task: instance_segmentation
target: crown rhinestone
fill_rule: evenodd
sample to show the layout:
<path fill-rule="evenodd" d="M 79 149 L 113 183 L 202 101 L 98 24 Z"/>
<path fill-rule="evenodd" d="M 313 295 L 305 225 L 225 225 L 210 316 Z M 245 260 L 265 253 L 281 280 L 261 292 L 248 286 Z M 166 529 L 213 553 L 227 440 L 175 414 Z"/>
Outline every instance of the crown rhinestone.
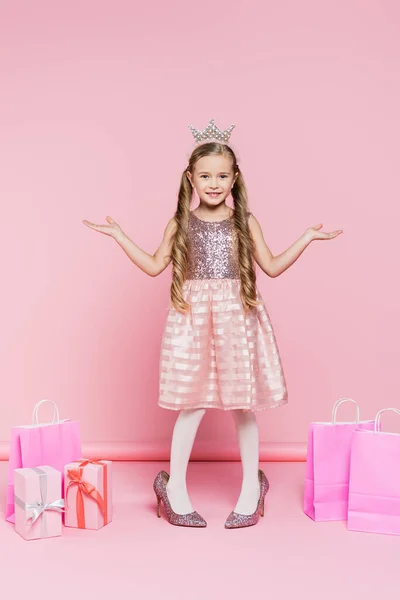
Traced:
<path fill-rule="evenodd" d="M 205 140 L 211 141 L 216 140 L 221 141 L 226 143 L 229 141 L 231 133 L 235 125 L 231 125 L 229 128 L 224 131 L 220 131 L 216 125 L 214 119 L 210 119 L 209 123 L 207 125 L 203 131 L 198 130 L 191 125 L 188 126 L 192 132 L 192 134 L 196 142 L 201 142 Z"/>

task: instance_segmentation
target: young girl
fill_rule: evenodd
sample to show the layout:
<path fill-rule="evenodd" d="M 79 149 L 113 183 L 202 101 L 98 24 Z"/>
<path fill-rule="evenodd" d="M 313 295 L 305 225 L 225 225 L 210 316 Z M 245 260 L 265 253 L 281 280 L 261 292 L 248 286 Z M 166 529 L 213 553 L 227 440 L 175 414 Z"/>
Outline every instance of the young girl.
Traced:
<path fill-rule="evenodd" d="M 258 427 L 254 412 L 288 403 L 287 390 L 277 344 L 267 311 L 257 286 L 254 262 L 270 277 L 277 277 L 292 265 L 313 240 L 328 240 L 337 237 L 343 231 L 321 232 L 322 224 L 311 227 L 291 246 L 278 256 L 273 256 L 265 242 L 259 222 L 249 210 L 245 183 L 234 152 L 228 143 L 233 126 L 223 132 L 219 131 L 212 120 L 203 132 L 190 127 L 196 141 L 187 167 L 182 174 L 175 215 L 167 224 L 161 245 L 152 256 L 137 246 L 111 217 L 107 217 L 107 225 L 96 225 L 84 220 L 84 225 L 114 238 L 135 265 L 151 276 L 159 275 L 172 260 L 171 303 L 161 344 L 159 406 L 179 412 L 173 432 L 170 461 L 170 476 L 163 470 L 156 477 L 154 484 L 160 517 L 160 502 L 164 504 L 170 524 L 197 527 L 207 526 L 205 520 L 193 510 L 186 486 L 187 467 L 198 428 L 207 408 L 230 410 L 235 422 L 243 470 L 242 486 L 237 504 L 226 520 L 225 528 L 236 528 L 254 525 L 264 513 L 264 500 L 269 484 L 264 472 L 258 468 L 259 456 Z M 201 201 L 195 210 L 190 209 L 194 189 Z M 225 202 L 231 194 L 233 201 L 233 211 Z"/>

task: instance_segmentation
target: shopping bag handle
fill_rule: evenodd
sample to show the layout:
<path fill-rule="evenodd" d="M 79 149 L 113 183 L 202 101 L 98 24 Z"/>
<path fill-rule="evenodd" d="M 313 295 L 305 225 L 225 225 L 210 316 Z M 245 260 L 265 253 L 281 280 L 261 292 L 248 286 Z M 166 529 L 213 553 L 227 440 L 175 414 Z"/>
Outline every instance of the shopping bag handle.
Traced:
<path fill-rule="evenodd" d="M 58 408 L 55 402 L 51 400 L 46 399 L 42 399 L 44 400 L 39 401 L 34 407 L 32 415 L 32 424 L 35 425 L 39 425 L 38 414 L 39 407 L 44 403 L 49 402 L 54 405 L 53 406 L 54 410 L 53 413 L 53 417 L 52 424 L 53 424 L 60 421 Z"/>
<path fill-rule="evenodd" d="M 381 430 L 380 425 L 381 414 L 387 411 L 391 411 L 396 413 L 400 415 L 400 410 L 395 408 L 384 408 L 386 409 L 381 409 L 377 414 L 375 418 L 374 431 L 376 432 Z"/>
<path fill-rule="evenodd" d="M 355 423 L 358 423 L 360 419 L 360 411 L 359 406 L 356 401 L 350 398 L 339 398 L 335 403 L 332 410 L 332 420 L 333 424 L 336 424 L 336 417 L 337 411 L 339 407 L 342 403 L 349 402 L 354 403 L 356 406 L 356 419 Z"/>

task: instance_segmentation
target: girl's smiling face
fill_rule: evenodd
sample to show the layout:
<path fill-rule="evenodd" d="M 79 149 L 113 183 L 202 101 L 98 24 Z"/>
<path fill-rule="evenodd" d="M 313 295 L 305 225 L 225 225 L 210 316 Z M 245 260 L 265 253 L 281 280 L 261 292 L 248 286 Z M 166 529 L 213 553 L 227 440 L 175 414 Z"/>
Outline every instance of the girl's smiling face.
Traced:
<path fill-rule="evenodd" d="M 222 155 L 210 155 L 200 158 L 195 164 L 193 173 L 187 172 L 188 179 L 196 190 L 201 202 L 213 207 L 217 206 L 226 200 L 229 195 L 237 176 L 234 172 L 231 159 Z"/>

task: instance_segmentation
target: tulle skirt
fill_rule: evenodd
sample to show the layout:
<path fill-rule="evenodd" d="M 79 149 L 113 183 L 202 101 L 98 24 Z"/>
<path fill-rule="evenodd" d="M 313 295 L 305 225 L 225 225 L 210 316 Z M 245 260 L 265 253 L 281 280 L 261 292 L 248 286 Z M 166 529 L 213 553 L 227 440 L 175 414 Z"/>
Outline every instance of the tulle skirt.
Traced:
<path fill-rule="evenodd" d="M 257 288 L 257 299 L 262 303 L 245 314 L 240 297 L 240 279 L 190 279 L 183 283 L 183 296 L 191 305 L 191 310 L 184 314 L 170 306 L 162 339 L 159 369 L 159 407 L 175 410 L 200 408 L 245 409 L 255 411 L 279 406 L 288 402 L 286 383 L 276 340 L 267 310 Z"/>

